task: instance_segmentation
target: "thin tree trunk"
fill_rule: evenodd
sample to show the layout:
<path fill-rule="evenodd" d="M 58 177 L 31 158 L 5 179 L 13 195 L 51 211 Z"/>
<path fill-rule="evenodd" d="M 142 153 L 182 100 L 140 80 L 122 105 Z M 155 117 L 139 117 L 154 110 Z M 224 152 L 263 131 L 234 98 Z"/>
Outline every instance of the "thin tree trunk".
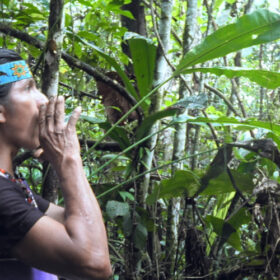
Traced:
<path fill-rule="evenodd" d="M 166 77 L 169 68 L 165 56 L 168 52 L 169 48 L 171 31 L 171 21 L 173 5 L 173 0 L 161 0 L 161 15 L 160 20 L 158 25 L 159 27 L 158 34 L 159 46 L 157 52 L 157 57 L 156 66 L 153 85 L 155 87 L 161 83 Z M 148 151 L 144 156 L 142 169 L 151 169 L 154 156 L 154 153 L 158 137 L 156 133 L 155 136 L 151 137 L 147 145 Z M 147 174 L 143 179 L 140 186 L 140 191 L 139 195 L 138 200 L 143 208 L 146 208 L 145 200 L 149 190 L 150 184 L 150 174 Z M 157 239 L 155 234 L 150 234 L 149 237 L 149 248 L 148 248 L 151 260 L 154 267 L 158 267 L 157 259 L 158 255 L 158 248 L 155 246 Z M 151 114 L 160 110 L 162 103 L 164 88 L 161 88 L 153 97 L 151 101 L 150 114 Z M 150 133 L 154 133 L 159 130 L 160 122 L 158 122 L 151 127 Z M 151 279 L 156 279 L 159 277 L 157 268 Z M 151 9 L 153 3 L 151 1 Z"/>
<path fill-rule="evenodd" d="M 125 16 L 121 16 L 121 22 L 123 27 L 126 27 L 129 31 L 137 33 L 143 36 L 147 36 L 145 13 L 144 4 L 143 6 L 142 0 L 132 0 L 130 3 L 122 6 L 122 9 L 130 11 L 133 16 L 133 19 L 129 18 Z M 127 44 L 128 43 L 122 42 L 122 48 L 123 52 L 129 56 L 130 56 L 129 48 Z M 134 73 L 133 72 L 133 68 L 132 64 L 128 64 L 126 67 L 127 72 L 130 74 Z"/>
<path fill-rule="evenodd" d="M 53 97 L 58 94 L 59 76 L 59 64 L 61 56 L 61 48 L 63 37 L 63 12 L 64 0 L 50 0 L 50 10 L 49 23 L 48 38 L 46 47 L 44 55 L 44 68 L 42 74 L 42 91 L 49 97 Z M 58 181 L 55 172 L 51 167 L 44 164 L 44 172 L 43 191 L 42 193 L 45 198 L 53 202 L 57 202 L 58 196 Z"/>
<path fill-rule="evenodd" d="M 168 69 L 168 65 L 163 53 L 167 53 L 169 49 L 170 38 L 171 28 L 171 19 L 173 4 L 173 0 L 162 0 L 161 5 L 161 18 L 159 24 L 159 34 L 163 49 L 160 47 L 158 48 L 157 57 L 156 67 L 153 86 L 155 87 L 161 83 L 165 79 Z M 154 150 L 159 136 L 155 135 L 151 137 L 147 145 L 149 150 L 149 152 L 145 154 L 144 160 L 144 165 L 146 169 L 150 169 L 152 165 L 152 162 L 154 154 Z M 150 110 L 150 114 L 151 114 L 160 110 L 162 102 L 164 89 L 162 87 L 157 93 L 153 95 Z M 141 203 L 145 208 L 145 201 L 150 183 L 150 174 L 146 174 L 144 178 L 141 188 Z M 155 133 L 159 128 L 159 122 L 157 122 L 150 131 L 150 133 Z"/>
<path fill-rule="evenodd" d="M 174 198 L 169 201 L 167 219 L 166 244 L 165 260 L 166 264 L 165 268 L 165 272 L 167 279 L 171 279 L 175 269 L 176 249 L 176 244 L 179 245 L 176 241 L 178 238 L 177 234 L 178 222 L 178 218 L 181 202 L 177 199 Z M 187 6 L 188 4 L 183 40 L 183 55 L 187 53 L 190 49 L 193 42 L 192 41 L 195 36 L 195 32 L 197 13 L 197 0 L 187 0 Z M 175 131 L 173 147 L 173 155 L 172 159 L 175 160 L 179 159 L 185 153 L 186 139 L 186 124 L 182 123 L 175 126 Z M 186 97 L 186 91 L 187 91 L 185 83 L 180 79 L 179 94 L 180 99 Z M 183 165 L 183 162 L 173 164 L 172 169 L 173 175 L 177 169 L 181 169 Z"/>

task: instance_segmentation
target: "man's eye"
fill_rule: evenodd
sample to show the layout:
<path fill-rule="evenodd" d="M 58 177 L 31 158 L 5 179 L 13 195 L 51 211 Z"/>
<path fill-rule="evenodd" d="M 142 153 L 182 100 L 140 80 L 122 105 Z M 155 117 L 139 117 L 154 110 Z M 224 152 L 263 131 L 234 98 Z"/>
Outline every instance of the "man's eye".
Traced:
<path fill-rule="evenodd" d="M 25 89 L 25 90 L 30 91 L 32 89 L 33 85 L 31 83 L 27 85 Z"/>

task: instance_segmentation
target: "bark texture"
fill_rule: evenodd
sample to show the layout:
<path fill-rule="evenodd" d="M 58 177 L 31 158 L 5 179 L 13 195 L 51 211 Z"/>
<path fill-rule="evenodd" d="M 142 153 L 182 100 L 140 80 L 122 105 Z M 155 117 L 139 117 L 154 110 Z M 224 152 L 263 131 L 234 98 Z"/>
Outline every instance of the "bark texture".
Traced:
<path fill-rule="evenodd" d="M 52 0 L 50 3 L 50 9 L 49 24 L 48 37 L 45 49 L 44 56 L 44 68 L 42 74 L 42 90 L 49 98 L 52 97 L 57 96 L 58 92 L 59 80 L 59 64 L 61 57 L 61 48 L 63 37 L 63 10 L 64 0 Z M 58 191 L 59 183 L 56 175 L 52 167 L 48 166 L 46 167 L 47 164 L 45 163 L 43 171 L 45 180 L 43 182 L 43 197 L 52 202 L 57 202 L 58 196 Z"/>

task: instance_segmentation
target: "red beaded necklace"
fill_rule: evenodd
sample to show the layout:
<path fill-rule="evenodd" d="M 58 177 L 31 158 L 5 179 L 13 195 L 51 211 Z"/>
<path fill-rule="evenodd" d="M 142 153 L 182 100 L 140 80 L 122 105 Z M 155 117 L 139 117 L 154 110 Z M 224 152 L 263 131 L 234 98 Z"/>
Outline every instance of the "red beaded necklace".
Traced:
<path fill-rule="evenodd" d="M 2 176 L 6 178 L 20 186 L 25 196 L 25 198 L 26 202 L 32 205 L 33 207 L 38 208 L 38 206 L 36 202 L 32 192 L 28 184 L 25 179 L 20 178 L 16 178 L 3 169 L 0 168 L 0 176 Z"/>

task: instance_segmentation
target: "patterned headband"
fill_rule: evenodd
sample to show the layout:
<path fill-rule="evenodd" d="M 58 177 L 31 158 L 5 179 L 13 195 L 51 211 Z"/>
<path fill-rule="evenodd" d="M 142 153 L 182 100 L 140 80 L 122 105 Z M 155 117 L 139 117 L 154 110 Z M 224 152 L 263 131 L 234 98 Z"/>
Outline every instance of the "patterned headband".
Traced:
<path fill-rule="evenodd" d="M 15 61 L 3 64 L 0 65 L 0 85 L 2 85 L 18 81 L 25 79 L 31 78 L 33 77 L 31 72 L 27 64 L 24 60 L 18 60 L 20 61 Z"/>

